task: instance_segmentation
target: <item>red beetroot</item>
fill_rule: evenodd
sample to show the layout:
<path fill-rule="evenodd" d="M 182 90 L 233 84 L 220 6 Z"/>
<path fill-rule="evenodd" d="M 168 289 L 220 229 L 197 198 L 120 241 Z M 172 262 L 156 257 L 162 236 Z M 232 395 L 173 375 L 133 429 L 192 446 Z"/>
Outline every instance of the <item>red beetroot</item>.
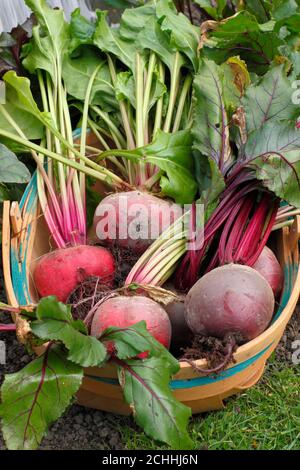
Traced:
<path fill-rule="evenodd" d="M 231 264 L 214 269 L 202 277 L 190 290 L 186 298 L 186 320 L 194 334 L 223 338 L 230 333 L 236 333 L 247 341 L 256 337 L 264 331 L 270 322 L 273 314 L 275 300 L 271 287 L 259 273 L 250 267 L 235 264 Z"/>
<path fill-rule="evenodd" d="M 143 253 L 160 234 L 182 215 L 182 208 L 178 205 L 158 198 L 150 194 L 135 190 L 130 192 L 112 194 L 103 199 L 96 210 L 94 221 L 93 230 L 94 234 L 100 239 L 110 244 L 116 242 L 118 246 L 132 249 L 137 254 Z"/>
<path fill-rule="evenodd" d="M 252 267 L 257 271 L 267 280 L 273 291 L 275 298 L 279 296 L 282 290 L 284 278 L 282 269 L 275 255 L 271 249 L 265 246 L 257 261 Z"/>
<path fill-rule="evenodd" d="M 38 292 L 41 297 L 55 295 L 59 301 L 66 302 L 69 296 L 76 286 L 85 279 L 91 276 L 100 277 L 103 284 L 111 285 L 114 277 L 115 267 L 114 259 L 112 255 L 107 249 L 100 247 L 83 245 L 57 250 L 47 254 L 38 260 L 36 267 L 33 274 L 34 282 Z"/>
<path fill-rule="evenodd" d="M 149 332 L 153 335 L 155 339 L 167 348 L 170 346 L 171 334 L 171 326 L 169 318 L 167 314 L 160 304 L 144 296 L 138 296 L 132 297 L 120 296 L 109 299 L 100 305 L 93 319 L 91 327 L 91 335 L 99 337 L 103 331 L 109 327 L 127 327 L 143 320 L 145 321 Z"/>
<path fill-rule="evenodd" d="M 185 317 L 185 304 L 184 300 L 180 300 L 172 302 L 165 306 L 165 308 L 170 320 L 172 329 L 171 350 L 178 352 L 180 352 L 181 348 L 187 347 L 191 343 L 193 336 L 193 334 L 187 324 Z"/>

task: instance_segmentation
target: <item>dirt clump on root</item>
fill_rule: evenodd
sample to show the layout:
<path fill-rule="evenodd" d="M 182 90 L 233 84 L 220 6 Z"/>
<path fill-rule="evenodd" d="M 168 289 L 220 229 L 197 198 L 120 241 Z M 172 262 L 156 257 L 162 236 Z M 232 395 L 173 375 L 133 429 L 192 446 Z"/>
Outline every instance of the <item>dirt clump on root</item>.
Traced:
<path fill-rule="evenodd" d="M 131 250 L 121 248 L 115 245 L 112 245 L 111 252 L 115 260 L 116 269 L 114 279 L 105 279 L 97 277 L 91 277 L 85 278 L 84 273 L 82 273 L 82 280 L 70 295 L 66 302 L 72 306 L 72 314 L 74 319 L 84 320 L 94 307 L 106 296 L 111 292 L 123 286 L 128 275 L 138 258 Z"/>
<path fill-rule="evenodd" d="M 80 283 L 68 298 L 67 303 L 72 306 L 72 315 L 75 320 L 84 320 L 93 307 L 103 298 L 111 291 L 111 288 L 103 283 L 103 281 L 98 277 L 89 277 Z"/>
<path fill-rule="evenodd" d="M 221 372 L 226 369 L 229 364 L 235 363 L 233 355 L 237 348 L 239 343 L 238 338 L 236 338 L 232 335 L 227 335 L 224 339 L 220 339 L 213 337 L 207 337 L 200 335 L 196 335 L 191 345 L 183 350 L 183 355 L 179 358 L 180 362 L 188 362 L 194 369 L 194 370 L 203 375 L 213 375 Z M 201 368 L 194 362 L 200 359 L 205 359 L 207 362 L 207 368 Z"/>

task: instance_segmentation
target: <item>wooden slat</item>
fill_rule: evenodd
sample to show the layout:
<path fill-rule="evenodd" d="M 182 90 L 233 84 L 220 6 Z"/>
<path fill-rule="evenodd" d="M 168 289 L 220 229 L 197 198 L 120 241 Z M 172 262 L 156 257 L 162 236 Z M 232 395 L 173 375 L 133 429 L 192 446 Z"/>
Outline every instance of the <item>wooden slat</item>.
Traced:
<path fill-rule="evenodd" d="M 11 275 L 10 256 L 11 238 L 10 215 L 10 201 L 4 201 L 3 206 L 2 236 L 2 257 L 4 280 L 7 299 L 9 304 L 14 307 L 18 307 L 18 303 L 14 291 Z"/>

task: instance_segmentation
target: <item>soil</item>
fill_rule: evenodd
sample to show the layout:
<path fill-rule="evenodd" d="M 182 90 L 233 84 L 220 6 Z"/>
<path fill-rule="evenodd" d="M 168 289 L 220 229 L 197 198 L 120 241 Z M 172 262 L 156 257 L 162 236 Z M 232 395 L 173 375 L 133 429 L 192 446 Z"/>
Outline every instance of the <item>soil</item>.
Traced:
<path fill-rule="evenodd" d="M 118 430 L 123 425 L 130 424 L 134 427 L 133 420 L 106 413 L 73 405 L 69 409 L 57 423 L 52 426 L 47 436 L 43 441 L 40 449 L 45 450 L 115 450 L 121 450 L 124 448 L 122 443 L 120 434 Z M 23 346 L 18 343 L 13 332 L 8 333 L 0 333 L 0 339 L 6 343 L 7 358 L 6 365 L 0 365 L 0 385 L 1 385 L 5 374 L 15 372 L 19 370 L 21 366 L 25 366 L 30 360 L 30 358 Z M 300 339 L 300 305 L 294 314 L 276 351 L 276 358 L 281 365 L 291 366 L 291 357 L 293 352 L 292 345 L 293 340 Z M 10 316 L 0 312 L 0 323 L 10 323 Z M 0 300 L 5 301 L 2 278 L 0 280 Z M 4 442 L 0 433 L 0 450 L 4 450 L 5 446 Z"/>

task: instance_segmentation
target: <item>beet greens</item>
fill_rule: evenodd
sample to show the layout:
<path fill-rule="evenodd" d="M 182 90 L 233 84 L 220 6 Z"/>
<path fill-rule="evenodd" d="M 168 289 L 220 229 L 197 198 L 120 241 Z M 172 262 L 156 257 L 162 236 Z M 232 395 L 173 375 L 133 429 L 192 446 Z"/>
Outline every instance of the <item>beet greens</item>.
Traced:
<path fill-rule="evenodd" d="M 117 366 L 120 385 L 123 389 L 125 399 L 135 412 L 135 418 L 149 436 L 162 441 L 177 449 L 189 449 L 192 444 L 186 429 L 191 410 L 176 400 L 170 391 L 169 384 L 172 376 L 177 373 L 180 367 L 178 361 L 159 343 L 147 331 L 145 322 L 141 322 L 128 328 L 108 328 L 99 339 L 89 336 L 85 324 L 80 320 L 73 320 L 70 307 L 58 302 L 53 296 L 41 300 L 36 310 L 24 316 L 30 323 L 30 329 L 27 336 L 27 345 L 30 349 L 35 345 L 45 344 L 43 353 L 19 372 L 7 375 L 1 388 L 0 416 L 2 423 L 2 430 L 8 449 L 15 450 L 23 450 L 36 449 L 47 432 L 49 426 L 60 417 L 71 403 L 80 387 L 84 376 L 84 367 L 102 366 L 109 362 Z M 103 344 L 108 341 L 115 341 L 114 355 L 110 356 Z M 148 350 L 147 359 L 131 359 Z"/>

